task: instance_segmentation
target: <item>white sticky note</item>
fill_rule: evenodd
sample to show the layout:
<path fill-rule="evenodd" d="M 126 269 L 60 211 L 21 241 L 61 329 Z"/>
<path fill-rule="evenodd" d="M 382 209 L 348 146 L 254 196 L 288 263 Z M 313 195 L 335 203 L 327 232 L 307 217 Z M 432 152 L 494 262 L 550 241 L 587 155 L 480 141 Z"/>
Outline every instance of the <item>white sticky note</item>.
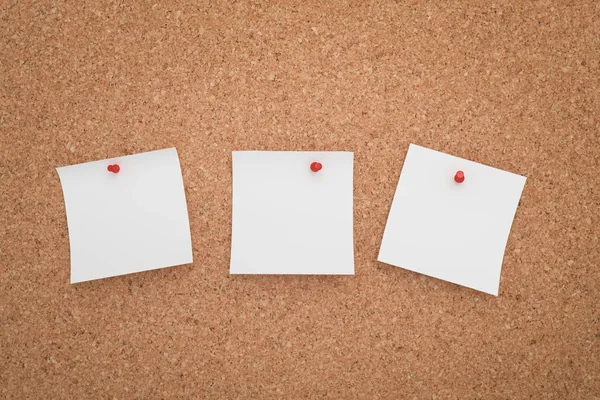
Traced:
<path fill-rule="evenodd" d="M 190 230 L 183 181 L 176 148 L 162 150 L 57 168 L 64 194 L 71 253 L 71 283 L 86 281 L 190 263 L 193 261 Z M 108 172 L 107 167 L 114 164 L 120 165 L 119 173 Z"/>
<path fill-rule="evenodd" d="M 286 152 L 264 151 L 233 151 L 233 208 L 230 274 L 337 274 L 354 275 L 353 232 L 353 152 Z M 322 169 L 316 173 L 309 168 L 312 162 L 321 163 Z"/>
<path fill-rule="evenodd" d="M 379 261 L 498 296 L 502 262 L 509 234 L 526 178 L 512 173 L 411 144 L 407 154 L 390 211 L 378 257 Z M 455 172 L 464 171 L 464 182 L 459 184 L 454 181 Z"/>

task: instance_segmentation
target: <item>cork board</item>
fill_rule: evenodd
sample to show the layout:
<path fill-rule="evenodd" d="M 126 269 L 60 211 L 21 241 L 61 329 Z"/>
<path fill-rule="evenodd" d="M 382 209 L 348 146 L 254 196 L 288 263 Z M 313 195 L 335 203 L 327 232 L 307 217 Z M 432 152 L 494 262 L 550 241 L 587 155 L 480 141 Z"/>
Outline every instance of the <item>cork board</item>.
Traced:
<path fill-rule="evenodd" d="M 592 0 L 525 2 L 384 2 L 355 2 L 187 2 L 3 2 L 0 6 L 0 250 L 0 397 L 8 399 L 44 398 L 65 399 L 245 398 L 600 399 L 599 235 L 600 111 L 600 3 Z M 356 277 L 229 276 L 232 150 L 341 150 L 355 152 L 354 210 Z M 379 243 L 405 152 L 411 142 L 528 176 L 507 248 L 498 298 L 376 262 Z M 69 246 L 62 192 L 54 167 L 174 146 L 179 150 L 189 208 L 195 264 L 74 285 L 69 285 Z"/>

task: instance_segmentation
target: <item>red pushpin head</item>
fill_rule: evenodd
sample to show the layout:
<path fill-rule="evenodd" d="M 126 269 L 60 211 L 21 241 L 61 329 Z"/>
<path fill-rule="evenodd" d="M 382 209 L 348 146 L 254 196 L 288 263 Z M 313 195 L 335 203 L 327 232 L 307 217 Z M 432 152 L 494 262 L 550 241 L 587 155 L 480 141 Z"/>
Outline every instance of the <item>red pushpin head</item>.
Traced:
<path fill-rule="evenodd" d="M 322 169 L 322 164 L 318 162 L 313 162 L 312 164 L 311 162 L 310 168 L 313 172 L 317 172 Z"/>
<path fill-rule="evenodd" d="M 115 164 L 113 165 L 109 165 L 107 168 L 107 170 L 110 172 L 117 173 L 121 170 L 120 169 L 119 165 Z"/>
<path fill-rule="evenodd" d="M 459 170 L 460 171 L 457 171 L 454 177 L 454 179 L 456 183 L 460 183 L 464 182 L 465 179 L 464 172 Z"/>

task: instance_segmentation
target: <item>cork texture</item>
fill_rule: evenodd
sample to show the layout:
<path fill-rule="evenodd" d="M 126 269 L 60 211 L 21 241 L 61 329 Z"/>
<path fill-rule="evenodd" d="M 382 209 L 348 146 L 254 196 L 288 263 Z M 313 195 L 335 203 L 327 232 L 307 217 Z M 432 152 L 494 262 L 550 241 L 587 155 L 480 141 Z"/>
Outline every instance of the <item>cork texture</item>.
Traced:
<path fill-rule="evenodd" d="M 0 3 L 0 397 L 7 399 L 333 398 L 346 399 L 600 399 L 600 228 L 600 3 L 595 1 L 397 2 L 312 1 L 248 2 L 23 2 L 11 0 Z M 300 276 L 229 276 L 228 271 L 231 228 L 231 150 L 339 150 L 355 152 L 354 213 L 356 275 L 352 277 Z M 527 182 L 506 249 L 499 298 L 376 262 L 378 248 L 407 147 L 410 142 L 528 176 Z M 69 244 L 63 197 L 55 167 L 170 147 L 178 148 L 186 188 L 195 264 L 73 285 L 69 285 Z"/>

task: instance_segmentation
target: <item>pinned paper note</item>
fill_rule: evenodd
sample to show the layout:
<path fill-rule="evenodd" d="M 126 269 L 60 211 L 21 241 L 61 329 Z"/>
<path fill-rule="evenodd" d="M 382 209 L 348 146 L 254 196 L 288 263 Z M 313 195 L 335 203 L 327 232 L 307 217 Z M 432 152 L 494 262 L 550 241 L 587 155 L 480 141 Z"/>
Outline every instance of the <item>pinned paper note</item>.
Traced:
<path fill-rule="evenodd" d="M 62 186 L 65 201 L 71 252 L 71 283 L 79 282 L 178 265 L 192 263 L 192 251 L 190 231 L 184 188 L 178 156 L 175 148 L 162 150 L 57 168 Z"/>
<path fill-rule="evenodd" d="M 379 261 L 458 284 L 498 296 L 501 268 L 506 244 L 526 178 L 515 174 L 411 144 L 404 163 L 385 229 L 378 259 Z"/>
<path fill-rule="evenodd" d="M 353 235 L 353 152 L 293 152 L 241 151 L 233 153 L 233 208 L 231 258 L 230 273 L 235 274 L 354 274 Z"/>

